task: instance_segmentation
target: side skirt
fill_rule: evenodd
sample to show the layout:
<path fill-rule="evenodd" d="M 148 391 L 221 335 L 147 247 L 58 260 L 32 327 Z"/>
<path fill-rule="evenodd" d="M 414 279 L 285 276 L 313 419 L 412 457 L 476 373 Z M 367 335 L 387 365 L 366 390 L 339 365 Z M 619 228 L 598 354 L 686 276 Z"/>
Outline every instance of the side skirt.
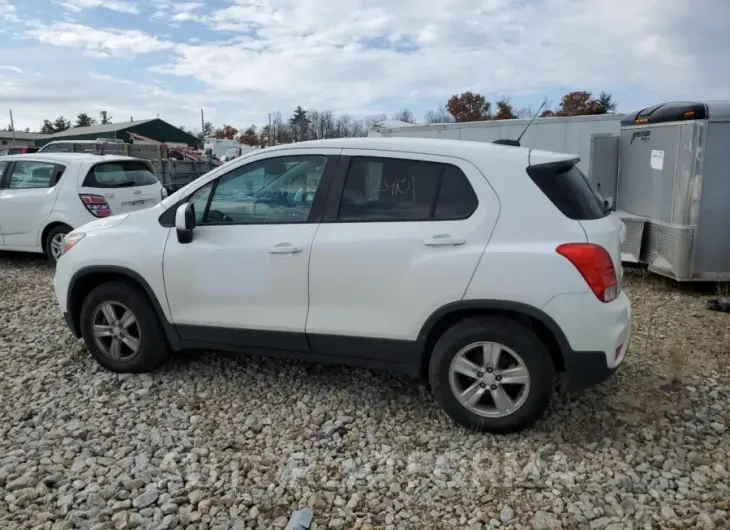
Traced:
<path fill-rule="evenodd" d="M 416 378 L 420 376 L 420 348 L 417 342 L 344 336 L 253 330 L 221 328 L 201 326 L 177 325 L 176 329 L 181 341 L 175 345 L 175 350 L 188 349 L 206 349 L 301 360 L 329 364 L 336 364 L 403 374 Z"/>

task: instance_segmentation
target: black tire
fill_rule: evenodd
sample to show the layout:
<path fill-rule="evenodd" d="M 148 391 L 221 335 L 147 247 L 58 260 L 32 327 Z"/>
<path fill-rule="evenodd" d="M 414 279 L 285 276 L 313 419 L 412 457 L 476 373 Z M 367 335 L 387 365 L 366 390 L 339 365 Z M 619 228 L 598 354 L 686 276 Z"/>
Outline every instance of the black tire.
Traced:
<path fill-rule="evenodd" d="M 58 236 L 64 236 L 73 230 L 72 228 L 66 225 L 57 225 L 50 230 L 46 235 L 44 243 L 45 253 L 47 257 L 51 262 L 55 264 L 58 258 L 53 254 L 53 240 Z"/>
<path fill-rule="evenodd" d="M 433 349 L 429 365 L 429 380 L 435 399 L 448 416 L 461 425 L 474 430 L 503 434 L 521 431 L 533 425 L 544 413 L 548 407 L 553 391 L 555 379 L 555 367 L 547 348 L 533 330 L 511 319 L 500 317 L 479 317 L 464 320 L 456 324 L 445 332 L 439 339 Z M 485 417 L 469 410 L 459 402 L 451 387 L 449 370 L 453 359 L 459 351 L 470 344 L 479 342 L 495 342 L 507 347 L 519 355 L 530 376 L 530 383 L 524 403 L 515 411 L 503 417 Z"/>
<path fill-rule="evenodd" d="M 140 373 L 152 371 L 161 365 L 169 355 L 170 349 L 160 319 L 146 295 L 136 287 L 123 281 L 114 281 L 97 286 L 87 295 L 82 304 L 80 316 L 80 326 L 83 338 L 87 348 L 98 363 L 111 371 L 121 373 Z M 97 344 L 93 335 L 93 318 L 96 309 L 104 302 L 121 304 L 132 312 L 136 320 L 136 329 L 139 333 L 139 347 L 137 353 L 122 359 L 112 359 Z"/>

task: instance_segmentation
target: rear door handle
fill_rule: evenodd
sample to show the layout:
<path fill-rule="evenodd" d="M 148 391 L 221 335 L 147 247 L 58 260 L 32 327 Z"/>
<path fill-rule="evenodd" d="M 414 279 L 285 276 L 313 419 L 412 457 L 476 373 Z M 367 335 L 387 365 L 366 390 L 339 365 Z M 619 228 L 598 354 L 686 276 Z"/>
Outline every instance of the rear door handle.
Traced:
<path fill-rule="evenodd" d="M 269 248 L 268 252 L 274 254 L 288 254 L 299 253 L 303 251 L 303 248 L 300 246 L 292 245 L 289 243 L 280 243 L 271 248 Z"/>
<path fill-rule="evenodd" d="M 424 245 L 429 246 L 456 246 L 465 244 L 466 241 L 464 239 L 456 238 L 448 234 L 440 234 L 428 239 L 424 240 Z"/>

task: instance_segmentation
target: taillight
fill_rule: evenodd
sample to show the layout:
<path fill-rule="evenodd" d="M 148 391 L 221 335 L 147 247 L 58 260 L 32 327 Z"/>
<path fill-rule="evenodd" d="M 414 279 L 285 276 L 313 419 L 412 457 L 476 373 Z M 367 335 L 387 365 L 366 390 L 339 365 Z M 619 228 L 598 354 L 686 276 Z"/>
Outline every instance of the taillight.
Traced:
<path fill-rule="evenodd" d="M 99 195 L 83 194 L 79 194 L 80 198 L 89 212 L 96 217 L 102 218 L 109 216 L 112 214 L 109 206 L 104 197 Z"/>
<path fill-rule="evenodd" d="M 618 296 L 618 284 L 616 271 L 611 257 L 605 248 L 599 245 L 590 243 L 570 243 L 558 246 L 556 251 L 567 259 L 576 267 L 597 297 L 604 303 L 610 302 Z"/>

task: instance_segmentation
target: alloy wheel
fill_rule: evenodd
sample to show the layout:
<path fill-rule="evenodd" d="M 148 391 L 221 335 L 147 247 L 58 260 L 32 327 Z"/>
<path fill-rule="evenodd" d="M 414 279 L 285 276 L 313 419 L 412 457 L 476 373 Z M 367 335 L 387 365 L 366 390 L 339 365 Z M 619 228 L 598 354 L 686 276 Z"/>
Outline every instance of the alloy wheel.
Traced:
<path fill-rule="evenodd" d="M 493 342 L 475 342 L 464 347 L 453 358 L 449 368 L 449 380 L 451 389 L 460 404 L 471 412 L 483 417 L 498 418 L 507 416 L 515 412 L 523 405 L 529 394 L 530 386 L 530 374 L 523 360 L 516 352 L 501 344 Z"/>
<path fill-rule="evenodd" d="M 93 337 L 96 345 L 104 355 L 113 360 L 126 360 L 136 355 L 140 349 L 141 341 L 141 331 L 137 319 L 132 311 L 124 305 L 118 302 L 107 301 L 100 304 L 95 308 L 92 315 Z"/>

